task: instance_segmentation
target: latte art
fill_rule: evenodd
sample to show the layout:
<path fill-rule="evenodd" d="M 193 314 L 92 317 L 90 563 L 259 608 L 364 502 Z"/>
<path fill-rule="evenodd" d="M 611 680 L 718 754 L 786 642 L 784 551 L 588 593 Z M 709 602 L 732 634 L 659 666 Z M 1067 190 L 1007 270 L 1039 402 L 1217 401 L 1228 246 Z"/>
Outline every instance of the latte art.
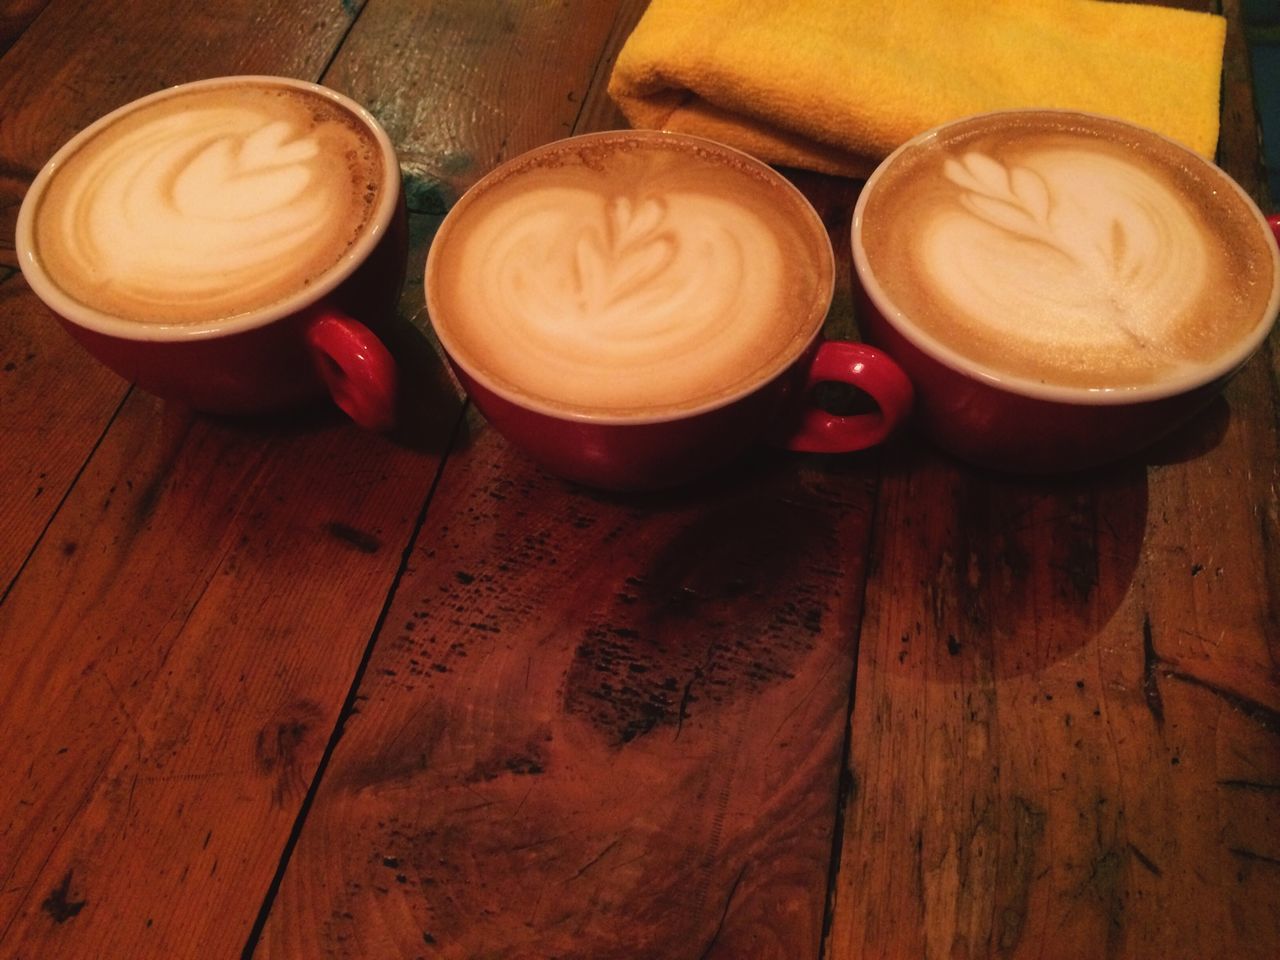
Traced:
<path fill-rule="evenodd" d="M 660 145 L 636 150 L 633 138 L 609 149 L 541 156 L 463 199 L 435 239 L 428 282 L 435 305 L 432 320 L 450 352 L 512 390 L 558 408 L 607 415 L 645 415 L 714 401 L 779 364 L 779 357 L 804 345 L 816 325 L 808 308 L 831 277 L 811 238 L 776 214 L 778 203 L 799 209 L 802 199 L 729 163 L 701 158 L 687 146 Z"/>
<path fill-rule="evenodd" d="M 382 189 L 380 158 L 371 135 L 356 118 L 321 96 L 301 90 L 243 85 L 192 92 L 137 109 L 89 140 L 60 166 L 37 213 L 37 249 L 54 281 L 74 298 L 103 312 L 133 320 L 161 323 L 191 323 L 228 317 L 263 307 L 301 288 L 336 263 L 365 228 Z"/>
<path fill-rule="evenodd" d="M 1255 325 L 1272 287 L 1271 251 L 1243 201 L 1234 192 L 1204 181 L 1205 171 L 1188 165 L 1175 147 L 1153 135 L 1138 146 L 1106 136 L 1106 120 L 1094 127 L 1053 113 L 1031 113 L 1014 122 L 957 124 L 937 141 L 909 149 L 887 167 L 861 214 L 865 254 L 887 296 L 926 333 L 947 347 L 998 372 L 1052 384 L 1108 389 L 1136 386 L 1189 375 L 1217 359 Z"/>
<path fill-rule="evenodd" d="M 674 356 L 726 367 L 755 359 L 740 356 L 742 341 L 773 319 L 769 306 L 780 297 L 779 250 L 770 230 L 752 214 L 716 198 L 689 193 L 636 201 L 579 189 L 553 188 L 528 192 L 507 208 L 506 217 L 487 220 L 473 232 L 464 266 L 476 282 L 476 305 L 505 336 L 523 364 L 535 369 L 519 375 L 535 389 L 548 393 L 580 366 L 606 365 L 618 371 L 616 378 L 597 384 L 598 395 L 584 402 L 613 406 L 627 403 L 626 394 L 645 390 Z M 747 269 L 753 261 L 764 264 L 760 270 Z"/>
<path fill-rule="evenodd" d="M 944 177 L 960 188 L 958 209 L 945 212 L 928 225 L 921 239 L 921 260 L 952 305 L 1003 336 L 1018 336 L 1047 348 L 1076 344 L 1145 351 L 1170 363 L 1180 362 L 1176 350 L 1164 346 L 1171 329 L 1199 297 L 1208 267 L 1206 244 L 1194 220 L 1164 185 L 1145 172 L 1115 158 L 1078 151 L 1045 151 L 1027 159 L 1027 166 L 1008 167 L 980 152 L 945 162 Z"/>

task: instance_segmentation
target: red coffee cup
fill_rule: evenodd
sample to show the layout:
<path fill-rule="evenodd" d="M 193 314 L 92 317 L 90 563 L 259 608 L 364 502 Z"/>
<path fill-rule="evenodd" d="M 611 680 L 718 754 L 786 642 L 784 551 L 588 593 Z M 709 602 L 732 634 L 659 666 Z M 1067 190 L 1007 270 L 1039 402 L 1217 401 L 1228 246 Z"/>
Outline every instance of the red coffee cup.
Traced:
<path fill-rule="evenodd" d="M 468 394 L 494 428 L 553 474 L 601 489 L 629 491 L 661 489 L 682 484 L 726 464 L 752 446 L 766 443 L 801 452 L 847 453 L 866 449 L 883 442 L 909 414 L 912 400 L 911 383 L 884 353 L 862 343 L 822 340 L 820 332 L 780 375 L 712 408 L 695 413 L 650 420 L 619 420 L 565 415 L 549 409 L 537 409 L 524 398 L 514 397 L 489 385 L 450 357 L 451 365 Z M 874 398 L 879 412 L 837 416 L 814 405 L 810 389 L 820 382 L 847 383 Z"/>
<path fill-rule="evenodd" d="M 509 441 L 557 475 L 595 487 L 617 490 L 640 490 L 675 486 L 723 465 L 754 444 L 764 442 L 809 452 L 845 452 L 865 449 L 883 441 L 907 415 L 911 404 L 911 384 L 890 358 L 866 344 L 823 340 L 821 328 L 831 303 L 834 269 L 832 247 L 821 220 L 797 189 L 766 165 L 719 143 L 657 131 L 615 131 L 581 136 L 546 145 L 507 162 L 482 179 L 453 207 L 440 228 L 426 261 L 425 284 L 428 310 L 440 342 L 459 380 L 485 417 Z M 462 345 L 467 338 L 441 290 L 441 268 L 459 231 L 467 230 L 476 199 L 515 180 L 550 157 L 554 167 L 573 165 L 577 150 L 587 157 L 586 167 L 607 169 L 615 146 L 621 151 L 688 150 L 687 162 L 731 163 L 787 192 L 788 208 L 810 240 L 815 262 L 808 266 L 824 280 L 802 308 L 801 335 L 779 361 L 729 394 L 670 413 L 637 414 L 566 408 L 509 385 Z M 811 388 L 821 381 L 845 382 L 872 397 L 878 412 L 847 416 L 832 415 L 814 405 Z M 595 230 L 595 222 L 574 224 L 571 229 Z"/>
<path fill-rule="evenodd" d="M 856 205 L 852 226 L 852 249 L 857 278 L 858 323 L 865 337 L 893 357 L 912 380 L 916 393 L 914 421 L 937 446 L 972 464 L 1014 472 L 1047 473 L 1085 469 L 1129 456 L 1171 432 L 1205 407 L 1266 339 L 1280 308 L 1280 264 L 1271 235 L 1280 235 L 1277 218 L 1266 219 L 1239 185 L 1207 160 L 1155 133 L 1109 118 L 1068 111 L 1002 111 L 954 121 L 917 136 L 890 155 L 869 178 Z M 990 134 L 1044 115 L 1063 119 L 1138 155 L 1164 153 L 1193 172 L 1209 196 L 1228 197 L 1237 227 L 1258 253 L 1260 283 L 1265 284 L 1240 336 L 1211 361 L 1140 384 L 1070 385 L 1014 372 L 969 354 L 964 343 L 946 342 L 885 290 L 889 281 L 869 258 L 866 239 L 876 216 L 901 207 L 876 202 L 878 193 L 923 196 L 923 189 L 892 182 L 896 166 L 950 143 L 950 138 Z M 993 219 L 1021 217 L 1012 193 L 1009 200 L 984 199 Z M 1029 310 L 1026 323 L 1038 320 Z M 1022 221 L 1006 220 L 1023 230 Z M 1019 242 L 1044 242 L 1023 237 Z"/>
<path fill-rule="evenodd" d="M 388 430 L 394 419 L 397 366 L 374 330 L 393 313 L 404 279 L 408 243 L 406 213 L 395 149 L 373 115 L 345 96 L 321 86 L 289 78 L 265 76 L 238 76 L 204 80 L 163 90 L 117 109 L 79 133 L 56 153 L 34 179 L 18 216 L 16 238 L 17 257 L 29 285 L 66 328 L 96 359 L 150 393 L 207 412 L 231 414 L 267 413 L 298 407 L 327 394 L 362 427 Z M 37 216 L 51 179 L 87 142 L 140 109 L 189 93 L 223 91 L 234 97 L 236 87 L 298 92 L 333 104 L 360 126 L 374 146 L 382 186 L 365 225 L 335 263 L 294 286 L 273 302 L 212 319 L 174 323 L 135 319 L 107 312 L 66 292 L 48 270 L 37 241 Z"/>

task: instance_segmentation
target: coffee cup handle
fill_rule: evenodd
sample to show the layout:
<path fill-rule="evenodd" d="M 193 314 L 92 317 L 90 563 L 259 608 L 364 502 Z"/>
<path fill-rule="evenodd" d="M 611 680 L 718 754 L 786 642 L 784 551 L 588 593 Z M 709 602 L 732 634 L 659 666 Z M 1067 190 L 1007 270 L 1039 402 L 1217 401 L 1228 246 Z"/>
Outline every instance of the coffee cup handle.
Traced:
<path fill-rule="evenodd" d="M 899 366 L 887 355 L 863 343 L 844 341 L 826 341 L 820 345 L 808 372 L 806 387 L 806 406 L 802 413 L 798 428 L 784 442 L 785 446 L 795 451 L 825 453 L 850 452 L 865 449 L 882 442 L 904 421 L 910 412 L 914 397 L 913 387 Z M 836 415 L 813 405 L 810 399 L 813 387 L 820 382 L 836 382 L 848 384 L 870 396 L 879 408 L 879 412 L 853 415 Z"/>
<path fill-rule="evenodd" d="M 389 431 L 395 422 L 395 400 L 398 380 L 396 364 L 385 346 L 369 328 L 328 305 L 322 303 L 308 320 L 305 336 L 318 372 L 336 404 L 359 426 L 378 432 Z"/>

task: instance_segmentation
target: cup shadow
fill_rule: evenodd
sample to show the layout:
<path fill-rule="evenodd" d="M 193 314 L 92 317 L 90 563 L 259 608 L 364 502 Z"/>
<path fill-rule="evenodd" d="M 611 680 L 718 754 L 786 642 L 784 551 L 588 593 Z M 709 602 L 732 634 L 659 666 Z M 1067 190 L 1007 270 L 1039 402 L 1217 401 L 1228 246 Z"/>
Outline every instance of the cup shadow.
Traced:
<path fill-rule="evenodd" d="M 917 633 L 929 646 L 925 653 L 929 682 L 952 683 L 1035 675 L 1073 656 L 1090 643 L 1114 616 L 1129 593 L 1145 537 L 1149 499 L 1146 465 L 1137 459 L 1076 474 L 1041 477 L 1005 474 L 971 467 L 937 451 L 922 440 L 886 446 L 879 499 L 881 542 L 876 551 L 896 566 L 883 572 L 879 591 L 869 591 L 868 604 L 910 585 L 921 592 L 905 602 L 919 607 L 917 630 L 905 633 L 899 661 L 909 668 L 907 647 Z"/>
<path fill-rule="evenodd" d="M 1231 418 L 1230 404 L 1222 395 L 1218 395 L 1200 412 L 1143 451 L 1139 456 L 1143 463 L 1150 466 L 1168 466 L 1193 460 L 1210 452 L 1220 444 L 1228 429 Z"/>
<path fill-rule="evenodd" d="M 420 319 L 398 315 L 395 322 L 382 331 L 388 347 L 396 359 L 399 375 L 396 424 L 389 435 L 393 442 L 416 451 L 437 455 L 465 446 L 469 442 L 465 420 L 459 421 L 465 397 L 432 339 L 424 328 L 427 324 L 424 307 Z"/>

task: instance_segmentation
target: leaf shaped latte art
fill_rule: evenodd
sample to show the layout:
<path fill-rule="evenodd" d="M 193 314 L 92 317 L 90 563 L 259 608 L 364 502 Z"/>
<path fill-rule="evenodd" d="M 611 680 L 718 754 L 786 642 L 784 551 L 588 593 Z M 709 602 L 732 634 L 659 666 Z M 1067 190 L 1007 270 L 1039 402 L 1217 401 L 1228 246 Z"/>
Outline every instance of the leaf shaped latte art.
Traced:
<path fill-rule="evenodd" d="M 1012 165 L 975 151 L 947 160 L 942 173 L 956 189 L 956 207 L 933 220 L 920 239 L 920 256 L 940 290 L 959 310 L 995 329 L 1047 348 L 1077 343 L 1097 347 L 1112 343 L 1156 355 L 1167 352 L 1165 329 L 1178 321 L 1198 298 L 1208 262 L 1203 239 L 1189 210 L 1165 183 L 1117 156 L 1084 150 L 1045 149 Z"/>

